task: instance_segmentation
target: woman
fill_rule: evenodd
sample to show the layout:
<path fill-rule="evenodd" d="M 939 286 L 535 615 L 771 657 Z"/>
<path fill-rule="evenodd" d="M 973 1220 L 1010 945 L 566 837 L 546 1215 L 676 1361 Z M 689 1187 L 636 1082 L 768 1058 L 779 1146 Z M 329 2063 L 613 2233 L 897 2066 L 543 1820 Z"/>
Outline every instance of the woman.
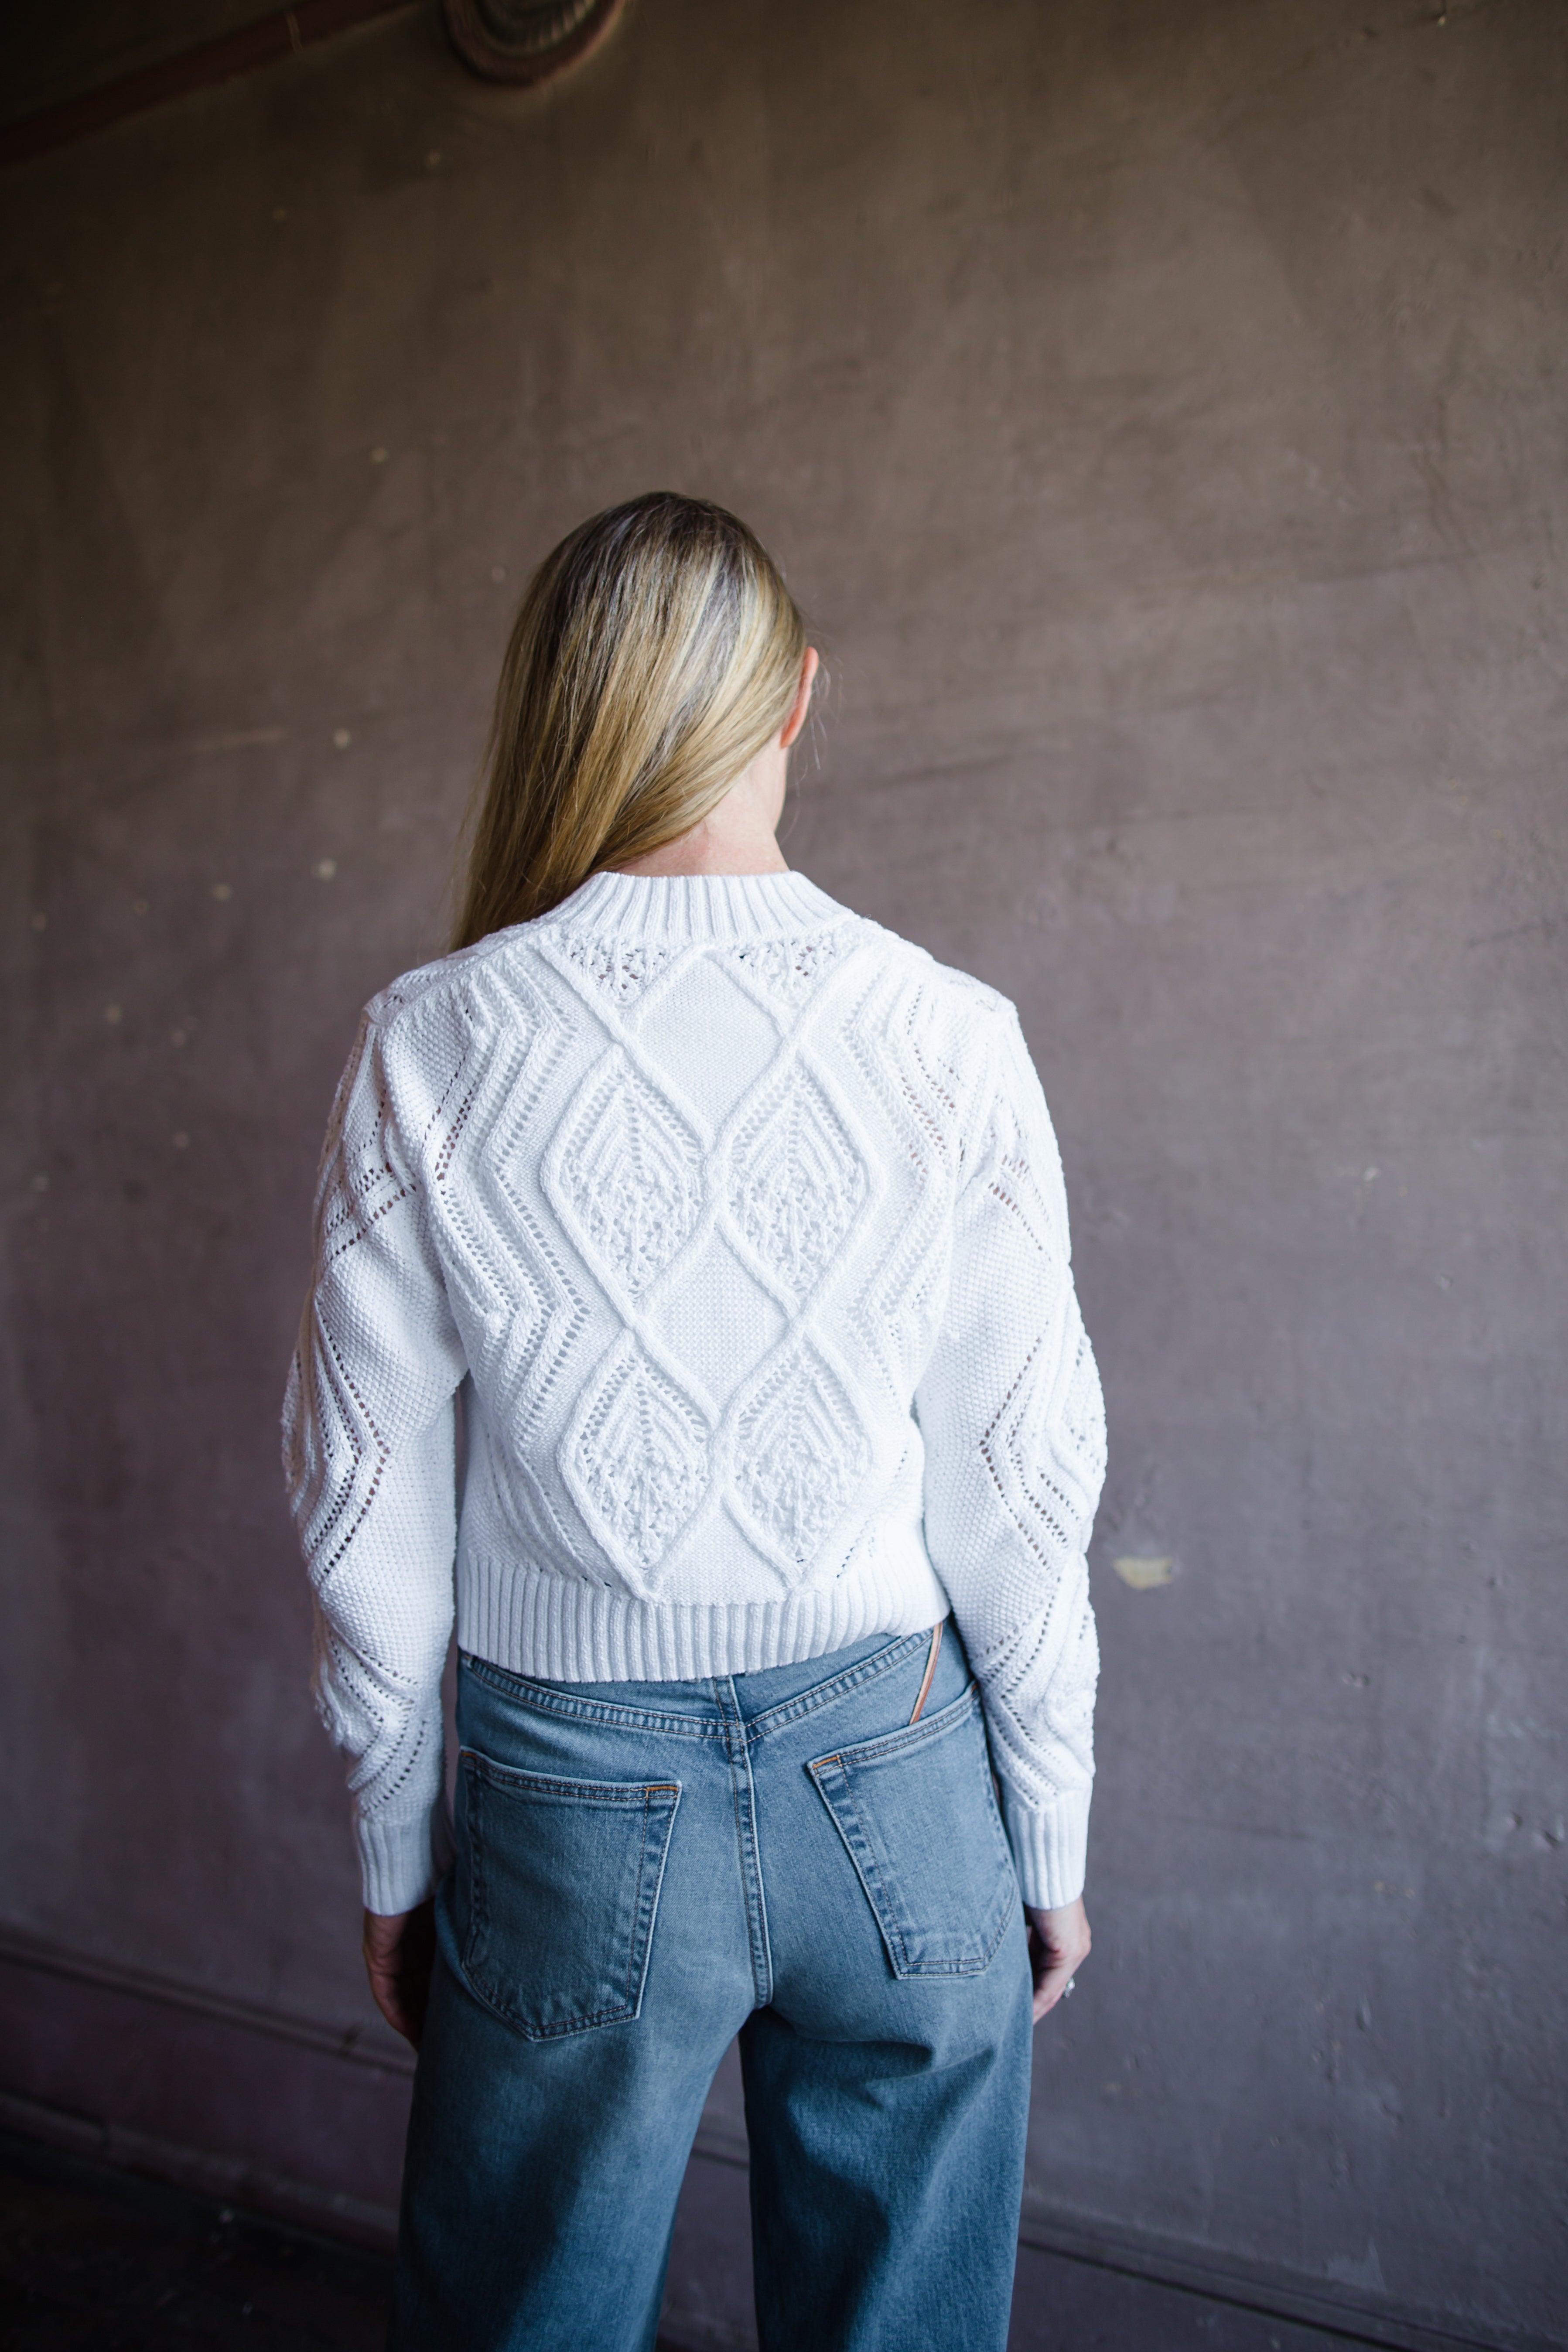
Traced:
<path fill-rule="evenodd" d="M 706 502 L 655 494 L 588 521 L 547 557 L 522 600 L 500 682 L 455 953 L 398 982 L 368 1007 L 331 1119 L 318 1202 L 316 1273 L 285 1413 L 290 1494 L 319 1606 L 318 1702 L 352 1766 L 371 1986 L 384 2015 L 420 2050 L 407 2157 L 392 2344 L 401 2352 L 628 2352 L 653 2345 L 677 2194 L 710 2077 L 739 2032 L 747 2103 L 759 2331 L 765 2352 L 1004 2346 L 1023 2171 L 1031 2032 L 1089 1950 L 1081 1895 L 1097 1656 L 1084 1555 L 1104 1467 L 1100 1389 L 1071 1288 L 1065 1195 L 1048 1115 L 1011 1005 L 790 873 L 773 837 L 818 659 L 776 568 L 741 522 Z M 458 1664 L 456 1828 L 445 1808 L 440 1688 L 455 1599 Z"/>

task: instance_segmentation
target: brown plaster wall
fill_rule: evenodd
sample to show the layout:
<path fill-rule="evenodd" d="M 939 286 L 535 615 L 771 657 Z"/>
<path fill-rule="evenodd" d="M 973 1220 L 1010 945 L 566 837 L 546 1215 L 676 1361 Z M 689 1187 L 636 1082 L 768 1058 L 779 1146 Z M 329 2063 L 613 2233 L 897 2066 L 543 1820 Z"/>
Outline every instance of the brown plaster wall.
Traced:
<path fill-rule="evenodd" d="M 787 563 L 834 677 L 786 847 L 822 886 L 1016 996 L 1059 1124 L 1086 1314 L 1106 1371 L 1113 1465 L 1093 1561 L 1106 1654 L 1089 1973 L 1038 2048 L 1033 2209 L 1244 2260 L 1489 2335 L 1563 2329 L 1563 1526 L 1564 298 L 1568 66 L 1551 0 L 1431 9 L 1402 0 L 967 0 L 964 5 L 640 0 L 602 56 L 554 89 L 521 98 L 468 79 L 422 10 L 13 173 L 0 190 L 6 1012 L 13 1086 L 0 1150 L 5 1237 L 2 1904 L 13 1931 L 344 2032 L 365 2021 L 340 1777 L 305 1700 L 309 1621 L 276 1472 L 276 1409 L 306 1269 L 308 1199 L 329 1097 L 363 997 L 440 942 L 448 856 L 512 602 L 531 562 L 586 510 L 657 484 L 734 504 Z M 1171 1559 L 1169 1582 L 1134 1590 L 1115 1559 Z M 75 2076 L 12 2089 L 90 2109 Z M 285 2164 L 262 2103 L 257 2164 Z M 156 2067 L 136 2127 L 159 2131 Z"/>

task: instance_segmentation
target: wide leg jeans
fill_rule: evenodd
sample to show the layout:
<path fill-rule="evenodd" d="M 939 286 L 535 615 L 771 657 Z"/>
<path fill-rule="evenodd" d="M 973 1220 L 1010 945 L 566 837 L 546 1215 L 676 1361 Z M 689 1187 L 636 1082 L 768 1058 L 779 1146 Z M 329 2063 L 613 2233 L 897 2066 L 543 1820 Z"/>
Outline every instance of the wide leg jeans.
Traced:
<path fill-rule="evenodd" d="M 757 2313 L 762 2352 L 1001 2352 L 1006 2337 L 1030 2082 L 1031 1985 L 1018 1890 L 997 1811 L 978 1695 L 951 1621 L 923 1709 L 912 1724 L 930 1636 L 879 1637 L 809 1663 L 693 1683 L 570 1685 L 530 1681 L 468 1656 L 459 1665 L 458 1859 L 437 1898 L 438 1955 L 410 2126 L 391 2347 L 399 2352 L 652 2352 L 677 2200 L 708 2087 L 729 2042 L 739 2032 L 749 2135 Z"/>

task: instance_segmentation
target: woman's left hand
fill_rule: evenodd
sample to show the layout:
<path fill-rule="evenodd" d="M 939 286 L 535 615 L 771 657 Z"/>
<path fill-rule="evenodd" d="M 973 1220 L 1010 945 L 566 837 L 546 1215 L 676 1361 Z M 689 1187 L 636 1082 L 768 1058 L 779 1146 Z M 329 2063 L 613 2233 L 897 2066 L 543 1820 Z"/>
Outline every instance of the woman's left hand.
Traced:
<path fill-rule="evenodd" d="M 434 1897 L 413 1910 L 395 1916 L 363 1912 L 363 1950 L 374 2000 L 384 2020 L 417 2051 L 427 2005 L 435 1950 Z"/>
<path fill-rule="evenodd" d="M 1037 2023 L 1070 1989 L 1074 1974 L 1089 1954 L 1092 1940 L 1082 1898 L 1055 1910 L 1026 1906 L 1030 1958 L 1034 1985 L 1033 2015 Z"/>

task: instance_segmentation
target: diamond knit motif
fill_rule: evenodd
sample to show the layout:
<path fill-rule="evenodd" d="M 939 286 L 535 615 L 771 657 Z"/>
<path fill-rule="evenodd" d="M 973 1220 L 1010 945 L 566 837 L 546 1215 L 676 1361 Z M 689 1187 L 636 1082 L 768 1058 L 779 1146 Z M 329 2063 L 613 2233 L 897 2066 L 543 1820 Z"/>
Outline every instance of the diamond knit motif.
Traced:
<path fill-rule="evenodd" d="M 878 1364 L 897 1394 L 914 1378 L 933 1318 L 933 1304 L 945 1266 L 946 1202 L 930 1187 L 925 1196 L 913 1205 L 854 1306 L 855 1324 L 866 1345 L 868 1362 Z"/>
<path fill-rule="evenodd" d="M 734 963 L 761 992 L 794 1003 L 809 993 L 837 963 L 846 939 L 843 932 L 835 929 L 819 934 L 782 939 L 767 938 L 748 940 L 730 950 Z"/>
<path fill-rule="evenodd" d="M 1036 1342 L 979 1447 L 1004 1503 L 1033 1548 L 1072 1557 L 1086 1546 L 1105 1468 L 1106 1450 L 1103 1406 L 1099 1375 L 1071 1294 L 1065 1323 Z"/>
<path fill-rule="evenodd" d="M 668 966 L 674 950 L 667 945 L 631 939 L 595 939 L 574 932 L 564 933 L 562 943 L 566 961 L 621 1006 L 634 1002 Z"/>
<path fill-rule="evenodd" d="M 524 1206 L 513 1202 L 515 1219 L 508 1236 L 508 1311 L 489 1317 L 484 1327 L 485 1369 L 503 1403 L 509 1425 L 521 1437 L 531 1433 L 552 1387 L 566 1375 L 573 1349 L 588 1321 L 584 1298 L 565 1281 L 558 1263 Z"/>
<path fill-rule="evenodd" d="M 791 1349 L 774 1361 L 739 1416 L 735 1488 L 743 1508 L 771 1554 L 796 1567 L 811 1562 L 849 1505 L 870 1460 L 869 1448 L 849 1395 L 820 1354 L 808 1344 Z"/>
<path fill-rule="evenodd" d="M 682 1250 L 701 1213 L 704 1184 L 703 1153 L 697 1135 L 673 1106 L 617 1050 L 600 1062 L 573 1107 L 552 1189 L 557 1205 L 571 1213 L 583 1236 L 585 1255 L 611 1286 L 634 1300 L 641 1296 Z"/>
<path fill-rule="evenodd" d="M 865 1168 L 847 1129 L 811 1072 L 796 1063 L 743 1121 L 731 1144 L 726 1201 L 737 1230 L 754 1255 L 799 1305 L 810 1294 L 837 1255 L 868 1192 Z"/>
<path fill-rule="evenodd" d="M 612 1352 L 563 1448 L 562 1467 L 592 1528 L 617 1564 L 647 1572 L 665 1556 L 704 1497 L 710 1480 L 708 1430 L 693 1404 L 627 1335 Z"/>
<path fill-rule="evenodd" d="M 1082 1489 L 1077 1498 L 1085 1542 L 1104 1475 L 1107 1457 L 1107 1438 L 1103 1393 L 1098 1370 L 1087 1334 L 1077 1313 L 1075 1298 L 1069 1350 L 1070 1369 L 1059 1391 L 1055 1407 L 1062 1431 L 1075 1455 Z"/>
<path fill-rule="evenodd" d="M 495 1049 L 484 1083 L 471 1087 L 450 1112 L 434 1168 L 441 1196 L 445 1252 L 453 1298 L 467 1303 L 466 1345 L 504 1403 L 505 1421 L 521 1439 L 531 1432 L 549 1388 L 563 1375 L 588 1317 L 584 1295 L 570 1279 L 559 1243 L 552 1244 L 531 1197 L 538 1156 L 534 1139 L 539 1096 L 559 1060 L 562 1033 L 540 997 L 519 982 L 507 992 L 496 1026 L 505 1050 Z"/>

